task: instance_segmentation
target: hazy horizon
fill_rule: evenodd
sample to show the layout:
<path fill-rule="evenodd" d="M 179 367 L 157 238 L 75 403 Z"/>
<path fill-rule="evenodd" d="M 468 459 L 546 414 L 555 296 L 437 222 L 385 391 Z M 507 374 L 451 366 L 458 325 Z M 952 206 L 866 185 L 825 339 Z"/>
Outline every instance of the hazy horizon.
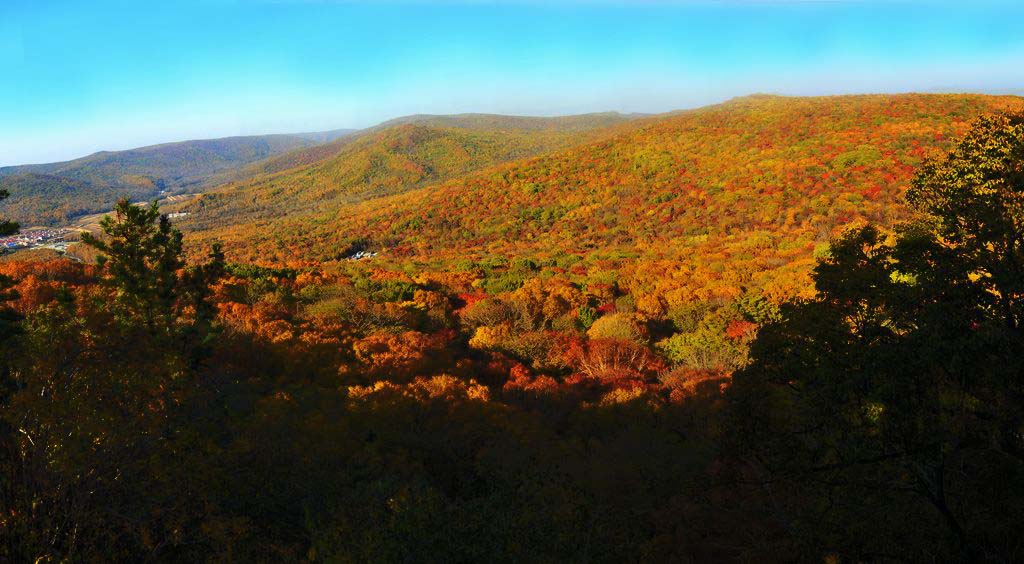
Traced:
<path fill-rule="evenodd" d="M 522 1 L 338 1 L 188 0 L 167 6 L 109 0 L 34 2 L 15 0 L 0 7 L 0 69 L 8 86 L 0 91 L 0 166 L 63 161 L 96 153 L 192 139 L 363 128 L 403 115 L 473 113 L 549 116 L 599 112 L 656 113 L 693 108 L 756 92 L 792 95 L 933 92 L 1019 93 L 1024 85 L 1024 6 L 1010 2 L 887 2 L 864 0 L 813 2 L 796 0 L 654 1 L 633 4 L 604 0 L 559 0 L 546 4 Z"/>
<path fill-rule="evenodd" d="M 836 96 L 921 94 L 948 94 L 1024 96 L 1024 91 L 1016 90 L 994 91 L 933 90 L 928 91 L 825 93 L 808 95 L 794 94 L 782 94 L 767 92 L 752 92 L 693 106 L 676 108 L 657 112 L 626 112 L 615 109 L 551 114 L 523 114 L 487 112 L 460 111 L 447 114 L 406 114 L 387 117 L 381 120 L 362 127 L 327 127 L 322 129 L 284 130 L 270 130 L 198 137 L 164 139 L 142 144 L 128 145 L 97 149 L 86 153 L 55 160 L 31 162 L 5 163 L 0 162 L 0 168 L 38 165 L 72 161 L 101 153 L 125 151 L 170 144 L 241 137 L 254 137 L 274 135 L 299 135 L 323 133 L 342 130 L 358 131 L 371 128 L 389 121 L 417 115 L 458 115 L 462 114 L 501 115 L 513 117 L 563 117 L 588 114 L 617 113 L 624 115 L 657 115 L 690 110 L 726 102 L 733 99 L 760 95 L 790 97 L 813 96 Z"/>

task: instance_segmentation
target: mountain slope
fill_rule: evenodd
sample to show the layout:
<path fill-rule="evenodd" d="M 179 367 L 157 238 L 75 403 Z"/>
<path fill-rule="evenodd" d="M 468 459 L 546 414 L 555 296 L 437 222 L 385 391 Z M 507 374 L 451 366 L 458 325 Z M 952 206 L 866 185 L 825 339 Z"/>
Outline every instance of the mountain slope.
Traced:
<path fill-rule="evenodd" d="M 0 211 L 28 224 L 41 223 L 51 224 L 66 221 L 78 214 L 108 210 L 119 196 L 128 195 L 136 199 L 156 197 L 161 191 L 178 192 L 192 190 L 209 185 L 218 175 L 249 163 L 291 150 L 333 140 L 351 132 L 346 129 L 328 132 L 287 135 L 267 135 L 178 142 L 113 152 L 103 152 L 66 162 L 6 167 L 0 168 L 0 187 L 12 193 L 10 199 L 4 202 Z"/>
<path fill-rule="evenodd" d="M 195 228 L 244 223 L 261 218 L 273 218 L 296 212 L 330 211 L 365 199 L 400 193 L 421 186 L 453 178 L 500 163 L 550 151 L 585 141 L 632 118 L 618 114 L 597 114 L 551 118 L 533 118 L 471 114 L 460 116 L 414 116 L 393 121 L 332 143 L 291 152 L 257 163 L 238 172 L 239 176 L 252 175 L 209 192 L 182 210 L 196 213 Z"/>
<path fill-rule="evenodd" d="M 96 184 L 76 179 L 38 173 L 25 173 L 8 177 L 0 178 L 0 188 L 7 190 L 12 196 L 11 201 L 0 204 L 11 211 L 3 211 L 4 215 L 13 217 L 27 223 L 46 223 L 48 218 L 69 218 L 89 213 L 93 202 L 106 201 L 110 192 L 109 186 Z"/>
<path fill-rule="evenodd" d="M 614 112 L 605 112 L 579 115 L 548 117 L 512 116 L 488 114 L 428 115 L 415 115 L 396 118 L 328 143 L 287 152 L 253 164 L 240 170 L 231 180 L 242 180 L 262 174 L 270 174 L 321 161 L 336 156 L 351 143 L 364 136 L 372 135 L 386 129 L 409 124 L 426 127 L 518 133 L 537 132 L 560 133 L 586 133 L 611 127 L 646 116 L 635 114 L 626 115 Z"/>
<path fill-rule="evenodd" d="M 649 116 L 642 114 L 623 114 L 616 112 L 602 112 L 596 113 L 565 116 L 546 117 L 516 116 L 472 113 L 444 115 L 421 114 L 406 116 L 384 122 L 373 129 L 382 129 L 398 125 L 413 124 L 435 127 L 494 130 L 583 132 L 615 125 L 630 120 Z"/>
<path fill-rule="evenodd" d="M 428 260 L 443 269 L 482 259 L 524 257 L 572 271 L 586 284 L 592 274 L 625 286 L 635 286 L 655 300 L 734 295 L 751 286 L 769 296 L 782 297 L 809 290 L 807 277 L 815 252 L 821 252 L 830 236 L 852 222 L 871 220 L 888 226 L 908 216 L 900 198 L 914 169 L 926 157 L 948 147 L 977 116 L 993 111 L 1024 108 L 1022 98 L 967 95 L 883 95 L 810 98 L 750 97 L 654 120 L 606 139 L 538 157 L 495 167 L 466 177 L 406 193 L 339 208 L 200 233 L 199 240 L 223 239 L 233 256 L 268 261 L 331 260 L 353 239 L 364 239 L 381 251 L 380 261 Z"/>

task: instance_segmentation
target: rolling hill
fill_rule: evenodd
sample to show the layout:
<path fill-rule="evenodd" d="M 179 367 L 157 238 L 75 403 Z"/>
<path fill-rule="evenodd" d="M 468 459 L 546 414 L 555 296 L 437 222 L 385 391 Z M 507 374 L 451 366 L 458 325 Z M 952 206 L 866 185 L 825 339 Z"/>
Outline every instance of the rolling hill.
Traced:
<path fill-rule="evenodd" d="M 889 226 L 908 216 L 900 198 L 916 165 L 950 145 L 976 117 L 988 112 L 1024 107 L 1022 98 L 973 95 L 915 95 L 911 94 L 804 98 L 752 96 L 696 110 L 641 121 L 610 136 L 539 156 L 502 164 L 444 182 L 442 177 L 399 165 L 392 171 L 404 186 L 425 185 L 408 193 L 365 199 L 367 195 L 388 193 L 360 176 L 331 175 L 353 164 L 341 159 L 328 168 L 303 169 L 305 183 L 293 184 L 289 201 L 323 201 L 301 213 L 232 225 L 231 217 L 204 218 L 203 200 L 184 226 L 195 230 L 192 241 L 223 240 L 231 257 L 270 263 L 307 263 L 340 259 L 353 241 L 362 241 L 382 252 L 377 264 L 412 262 L 442 270 L 471 269 L 477 264 L 527 259 L 571 275 L 582 284 L 614 283 L 653 304 L 694 299 L 730 298 L 752 289 L 775 300 L 810 291 L 808 276 L 815 253 L 823 252 L 830 237 L 855 221 L 872 221 Z M 313 186 L 332 186 L 337 178 L 353 179 L 360 192 L 354 204 L 304 191 Z M 280 184 L 265 185 L 267 202 L 279 197 Z M 243 190 L 233 197 L 253 197 L 254 192 Z M 419 132 L 401 129 L 409 140 Z M 454 167 L 452 175 L 472 167 Z"/>
<path fill-rule="evenodd" d="M 372 129 L 382 129 L 398 125 L 415 124 L 436 127 L 495 130 L 531 131 L 585 132 L 618 124 L 624 121 L 646 117 L 648 114 L 624 114 L 616 112 L 602 112 L 597 113 L 563 116 L 547 117 L 515 116 L 492 114 L 469 113 L 448 115 L 418 114 L 398 118 L 384 122 Z"/>
<path fill-rule="evenodd" d="M 402 117 L 387 121 L 349 136 L 319 145 L 287 152 L 252 164 L 236 172 L 230 179 L 237 181 L 265 174 L 270 174 L 318 162 L 336 156 L 351 143 L 362 137 L 402 125 L 414 125 L 422 127 L 500 132 L 515 132 L 522 135 L 531 132 L 565 134 L 591 132 L 643 117 L 639 114 L 626 115 L 614 112 L 551 117 L 512 116 L 488 114 L 430 115 L 421 114 Z"/>
<path fill-rule="evenodd" d="M 498 164 L 568 147 L 615 130 L 616 125 L 627 126 L 636 116 L 606 113 L 552 118 L 543 118 L 470 114 L 454 116 L 413 116 L 398 119 L 327 144 L 290 152 L 256 163 L 236 172 L 240 179 L 206 193 L 194 203 L 181 209 L 195 215 L 195 228 L 202 228 L 277 218 L 290 214 L 333 210 L 366 199 L 396 194 L 457 177 Z"/>
<path fill-rule="evenodd" d="M 107 151 L 66 162 L 6 167 L 0 168 L 0 188 L 10 191 L 11 198 L 0 205 L 0 211 L 26 224 L 55 224 L 65 222 L 78 215 L 108 210 L 119 196 L 128 195 L 134 199 L 151 198 L 163 192 L 176 193 L 200 189 L 222 181 L 218 176 L 250 163 L 299 148 L 325 143 L 349 134 L 351 129 L 325 132 L 284 135 L 267 135 L 178 142 L 112 152 Z"/>

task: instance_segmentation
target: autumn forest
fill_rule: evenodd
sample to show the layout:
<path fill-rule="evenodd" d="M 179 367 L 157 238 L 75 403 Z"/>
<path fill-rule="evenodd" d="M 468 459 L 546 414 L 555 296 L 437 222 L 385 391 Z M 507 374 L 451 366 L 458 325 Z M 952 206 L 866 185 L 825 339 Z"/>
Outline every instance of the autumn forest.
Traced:
<path fill-rule="evenodd" d="M 75 228 L 67 250 L 27 249 L 0 255 L 0 562 L 1020 562 L 1024 554 L 1024 98 L 969 94 L 901 94 L 811 97 L 755 95 L 669 114 L 598 113 L 547 119 L 478 114 L 409 116 L 364 129 L 152 147 L 50 165 L 0 169 L 0 237 L 38 226 Z"/>

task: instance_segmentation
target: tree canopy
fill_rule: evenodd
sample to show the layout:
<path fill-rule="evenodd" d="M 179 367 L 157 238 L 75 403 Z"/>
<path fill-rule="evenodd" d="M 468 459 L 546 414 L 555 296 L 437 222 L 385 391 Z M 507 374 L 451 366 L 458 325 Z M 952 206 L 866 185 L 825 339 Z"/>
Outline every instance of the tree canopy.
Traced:
<path fill-rule="evenodd" d="M 773 292 L 723 268 L 716 282 L 688 279 L 708 271 L 643 268 L 620 246 L 589 257 L 492 254 L 445 268 L 418 261 L 349 260 L 313 265 L 228 263 L 218 246 L 188 254 L 185 237 L 157 207 L 121 201 L 96 234 L 82 239 L 101 255 L 95 264 L 67 260 L 3 261 L 3 389 L 0 395 L 0 560 L 7 561 L 619 561 L 911 561 L 1014 562 L 1022 559 L 1018 533 L 1024 528 L 1024 392 L 1022 378 L 1020 209 L 1024 117 L 1007 113 L 983 118 L 946 154 L 924 159 L 911 180 L 901 224 L 857 222 L 827 245 L 814 245 L 809 287 L 795 295 Z M 829 148 L 844 174 L 895 156 L 859 144 Z M 630 175 L 656 183 L 662 154 L 631 155 Z M 367 243 L 352 232 L 349 243 L 364 250 Z M 760 260 L 737 252 L 739 263 Z"/>

